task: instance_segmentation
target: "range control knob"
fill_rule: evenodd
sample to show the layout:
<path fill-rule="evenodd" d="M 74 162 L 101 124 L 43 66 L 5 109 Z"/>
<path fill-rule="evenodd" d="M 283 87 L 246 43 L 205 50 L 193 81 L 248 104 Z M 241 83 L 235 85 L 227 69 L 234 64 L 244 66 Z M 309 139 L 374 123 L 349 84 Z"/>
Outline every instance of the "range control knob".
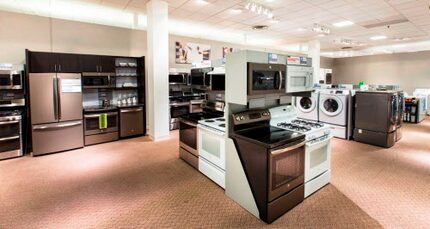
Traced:
<path fill-rule="evenodd" d="M 240 116 L 240 120 L 244 120 L 246 118 L 243 116 L 244 115 Z"/>
<path fill-rule="evenodd" d="M 241 120 L 239 116 L 236 116 L 236 119 L 235 117 L 236 121 L 240 121 Z"/>

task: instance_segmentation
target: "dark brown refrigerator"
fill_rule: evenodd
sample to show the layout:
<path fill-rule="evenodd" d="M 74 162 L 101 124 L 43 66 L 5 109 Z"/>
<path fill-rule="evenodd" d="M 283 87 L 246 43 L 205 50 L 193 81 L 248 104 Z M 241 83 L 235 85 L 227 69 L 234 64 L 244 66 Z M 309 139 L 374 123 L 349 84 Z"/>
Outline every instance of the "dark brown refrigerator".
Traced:
<path fill-rule="evenodd" d="M 33 155 L 38 155 L 59 152 L 73 149 L 83 147 L 84 143 L 83 141 L 82 102 L 81 74 L 69 73 L 31 73 L 29 76 L 30 102 L 30 107 L 32 128 L 32 133 Z"/>

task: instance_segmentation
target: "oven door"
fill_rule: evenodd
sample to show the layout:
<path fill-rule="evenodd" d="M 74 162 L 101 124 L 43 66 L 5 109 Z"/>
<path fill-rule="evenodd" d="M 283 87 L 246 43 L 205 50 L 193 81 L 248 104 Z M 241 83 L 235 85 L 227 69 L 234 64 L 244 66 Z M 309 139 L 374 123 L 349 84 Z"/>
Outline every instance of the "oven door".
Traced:
<path fill-rule="evenodd" d="M 22 151 L 21 127 L 21 121 L 19 120 L 14 120 L 10 121 L 0 121 L 0 160 L 3 159 L 8 158 L 12 156 L 11 154 L 20 154 Z"/>
<path fill-rule="evenodd" d="M 310 91 L 313 89 L 313 68 L 311 67 L 287 66 L 287 93 Z"/>
<path fill-rule="evenodd" d="M 306 143 L 305 152 L 305 183 L 317 177 L 326 171 L 330 170 L 331 150 L 331 136 L 324 136 L 318 140 L 318 139 L 314 142 L 311 141 Z"/>
<path fill-rule="evenodd" d="M 107 113 L 107 128 L 105 129 L 100 129 L 99 122 L 100 113 L 94 114 L 88 114 L 84 115 L 85 123 L 84 127 L 86 136 L 96 134 L 114 132 L 118 131 L 118 116 L 117 112 L 111 112 Z"/>
<path fill-rule="evenodd" d="M 248 95 L 274 94 L 282 94 L 286 93 L 285 87 L 286 81 L 285 83 L 286 77 L 286 65 L 267 64 L 263 64 L 249 63 L 248 68 Z"/>
<path fill-rule="evenodd" d="M 12 71 L 0 70 L 0 89 L 22 89 L 22 74 L 16 71 Z"/>
<path fill-rule="evenodd" d="M 225 133 L 206 127 L 202 125 L 198 125 L 198 146 L 199 156 L 203 158 L 212 163 L 221 169 L 225 171 Z"/>
<path fill-rule="evenodd" d="M 306 141 L 302 140 L 291 144 L 288 146 L 269 151 L 269 188 L 268 186 L 269 194 L 269 202 L 285 194 L 304 183 L 304 168 L 305 146 L 305 142 Z"/>
<path fill-rule="evenodd" d="M 180 142 L 180 146 L 197 157 L 198 157 L 197 144 L 197 124 L 187 120 L 181 119 L 180 124 L 179 138 Z"/>

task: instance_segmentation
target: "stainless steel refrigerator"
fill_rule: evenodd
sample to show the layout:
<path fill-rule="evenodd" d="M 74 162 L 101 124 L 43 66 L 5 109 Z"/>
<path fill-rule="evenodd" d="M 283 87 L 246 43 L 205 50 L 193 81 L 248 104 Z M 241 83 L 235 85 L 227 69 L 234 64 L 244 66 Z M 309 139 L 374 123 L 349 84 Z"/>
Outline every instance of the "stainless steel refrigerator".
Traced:
<path fill-rule="evenodd" d="M 73 149 L 83 147 L 84 143 L 83 131 L 81 74 L 67 73 L 31 73 L 29 76 L 30 102 L 30 107 L 32 127 L 32 137 L 33 155 L 38 155 L 59 152 Z"/>
<path fill-rule="evenodd" d="M 355 114 L 355 119 L 354 140 L 365 143 L 390 148 L 396 143 L 396 132 L 399 115 L 398 92 L 394 91 L 359 91 L 356 93 Z"/>

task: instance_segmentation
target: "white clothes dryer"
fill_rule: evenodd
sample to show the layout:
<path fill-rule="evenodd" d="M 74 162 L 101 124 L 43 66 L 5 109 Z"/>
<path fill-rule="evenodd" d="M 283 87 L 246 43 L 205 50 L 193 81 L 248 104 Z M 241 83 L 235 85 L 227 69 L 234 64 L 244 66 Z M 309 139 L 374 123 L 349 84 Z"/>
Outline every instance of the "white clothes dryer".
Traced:
<path fill-rule="evenodd" d="M 350 91 L 346 90 L 327 89 L 325 90 L 320 90 L 319 101 L 319 121 L 326 123 L 331 125 L 332 129 L 333 136 L 340 138 L 347 139 L 348 114 Z"/>
<path fill-rule="evenodd" d="M 318 121 L 318 115 L 319 93 L 317 90 L 316 92 L 312 92 L 311 97 L 296 97 L 297 117 L 300 118 L 313 121 Z"/>

